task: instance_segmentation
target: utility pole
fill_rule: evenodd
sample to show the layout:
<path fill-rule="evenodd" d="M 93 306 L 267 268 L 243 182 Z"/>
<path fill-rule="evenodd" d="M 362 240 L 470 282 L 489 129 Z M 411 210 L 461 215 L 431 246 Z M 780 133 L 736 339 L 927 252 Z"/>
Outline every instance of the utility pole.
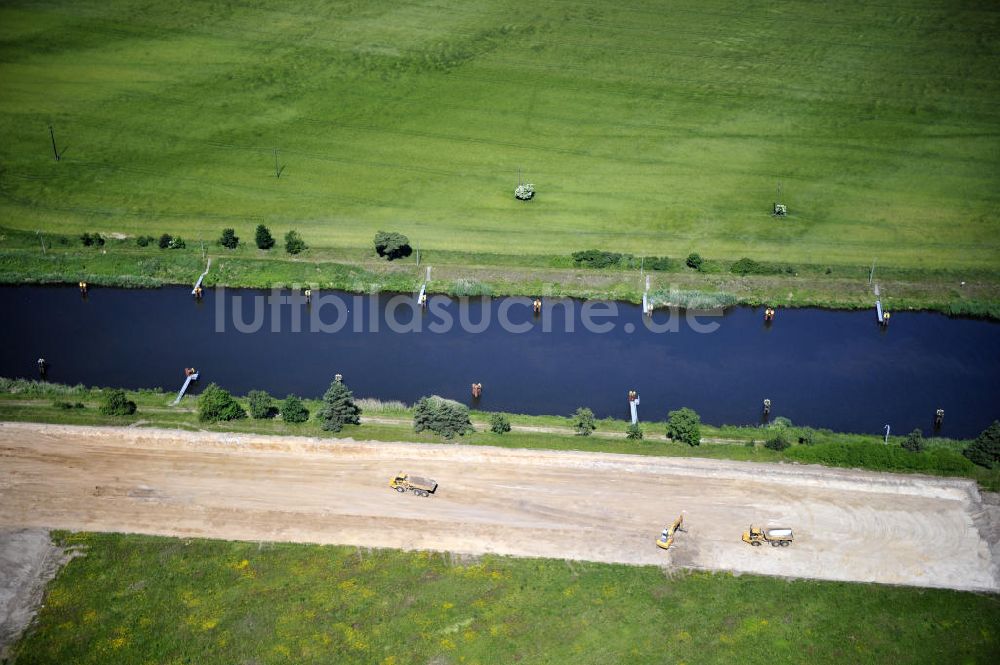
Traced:
<path fill-rule="evenodd" d="M 274 147 L 273 154 L 274 152 L 275 174 L 275 178 L 280 178 L 280 171 L 278 161 L 278 149 Z"/>
<path fill-rule="evenodd" d="M 871 285 L 872 284 L 873 276 L 876 264 L 876 259 L 873 259 L 872 267 L 871 267 L 869 279 L 869 285 Z"/>
<path fill-rule="evenodd" d="M 60 161 L 60 155 L 57 149 L 56 141 L 54 135 L 54 130 L 52 125 L 49 125 L 50 137 L 55 161 Z"/>

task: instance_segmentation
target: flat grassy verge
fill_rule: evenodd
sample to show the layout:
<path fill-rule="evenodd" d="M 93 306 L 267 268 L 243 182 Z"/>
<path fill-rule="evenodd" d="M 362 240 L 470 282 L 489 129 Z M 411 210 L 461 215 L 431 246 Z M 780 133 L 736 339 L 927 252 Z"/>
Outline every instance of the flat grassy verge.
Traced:
<path fill-rule="evenodd" d="M 204 285 L 258 288 L 309 286 L 357 293 L 418 291 L 427 265 L 434 266 L 428 291 L 453 295 L 515 295 L 612 299 L 636 303 L 641 301 L 644 283 L 639 268 L 592 269 L 576 266 L 568 255 L 513 255 L 448 251 L 424 251 L 419 266 L 415 257 L 391 262 L 378 259 L 371 249 L 315 248 L 293 257 L 280 250 L 267 252 L 245 245 L 231 251 L 220 248 L 213 238 L 202 243 L 189 238 L 186 249 L 160 249 L 155 244 L 139 248 L 132 238 L 108 238 L 102 247 L 83 247 L 76 236 L 31 233 L 0 227 L 0 284 L 74 284 L 83 279 L 94 286 L 143 287 L 193 283 L 211 256 L 213 264 Z M 738 275 L 731 272 L 732 261 L 708 260 L 702 271 L 693 271 L 676 260 L 668 270 L 651 272 L 651 297 L 655 306 L 723 307 L 736 304 L 759 305 L 763 303 L 794 307 L 865 308 L 873 306 L 868 280 L 869 266 L 798 264 L 792 272 L 776 264 L 764 274 Z M 929 309 L 951 314 L 1000 318 L 1000 272 L 985 269 L 903 268 L 881 266 L 877 273 L 885 306 L 890 310 Z"/>
<path fill-rule="evenodd" d="M 71 561 L 48 587 L 42 611 L 15 649 L 15 665 L 120 663 L 374 663 L 389 664 L 642 663 L 994 663 L 1000 646 L 1000 598 L 970 593 L 691 572 L 666 573 L 659 568 L 492 557 L 462 559 L 448 555 L 346 547 L 191 540 L 119 534 L 58 533 L 59 544 L 81 548 L 86 554 Z"/>
<path fill-rule="evenodd" d="M 973 478 L 986 490 L 1000 491 L 1000 469 L 986 469 L 973 464 L 960 454 L 969 441 L 927 438 L 925 452 L 911 453 L 900 448 L 904 437 L 892 437 L 886 446 L 879 437 L 784 425 L 780 422 L 767 427 L 702 426 L 702 444 L 693 447 L 665 439 L 665 422 L 643 422 L 645 438 L 636 442 L 625 439 L 626 421 L 607 419 L 598 421 L 596 433 L 588 437 L 574 436 L 569 417 L 508 414 L 514 430 L 501 436 L 488 431 L 489 413 L 471 412 L 476 431 L 452 441 L 467 444 L 532 449 L 567 450 L 678 457 L 696 457 L 742 461 L 812 463 L 838 467 Z M 337 434 L 323 431 L 314 417 L 304 423 L 290 424 L 278 419 L 248 419 L 212 424 L 197 421 L 196 398 L 188 395 L 177 408 L 169 406 L 174 395 L 148 390 L 128 393 L 138 406 L 137 414 L 129 417 L 109 417 L 98 412 L 103 389 L 0 378 L 0 420 L 83 425 L 125 425 L 258 434 L 321 437 L 334 441 L 344 439 L 425 443 L 443 443 L 447 440 L 428 432 L 414 433 L 412 426 L 412 410 L 399 402 L 382 403 L 377 400 L 360 400 L 365 422 L 358 426 L 349 425 Z M 793 445 L 781 452 L 766 448 L 763 443 L 779 433 Z M 303 399 L 312 416 L 319 409 L 319 400 Z"/>

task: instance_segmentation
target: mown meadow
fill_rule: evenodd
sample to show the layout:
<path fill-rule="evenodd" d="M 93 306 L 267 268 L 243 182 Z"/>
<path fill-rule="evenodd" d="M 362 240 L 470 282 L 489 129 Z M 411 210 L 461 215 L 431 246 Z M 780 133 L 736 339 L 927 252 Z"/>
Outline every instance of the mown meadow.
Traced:
<path fill-rule="evenodd" d="M 166 232 L 212 242 L 223 227 L 236 227 L 248 241 L 255 223 L 267 223 L 279 235 L 294 227 L 316 248 L 365 248 L 379 228 L 403 231 L 423 250 L 558 256 L 593 248 L 678 258 L 694 251 L 718 260 L 755 259 L 803 264 L 867 266 L 876 255 L 884 267 L 997 271 L 1000 158 L 1000 12 L 984 0 L 818 3 L 795 0 L 737 6 L 722 0 L 553 1 L 527 5 L 509 0 L 368 2 L 303 0 L 295 3 L 110 0 L 10 1 L 0 8 L 0 225 L 27 231 L 140 235 Z M 513 199 L 519 172 L 539 193 L 528 203 Z M 779 183 L 788 218 L 769 216 Z"/>
<path fill-rule="evenodd" d="M 804 581 L 695 572 L 666 572 L 660 568 L 494 557 L 472 558 L 443 554 L 310 545 L 231 542 L 115 534 L 57 533 L 56 541 L 83 554 L 70 562 L 48 588 L 40 615 L 16 648 L 13 664 L 86 663 L 240 664 L 261 663 L 493 664 L 522 663 L 812 663 L 994 663 L 1000 646 L 1000 603 L 996 596 L 874 585 Z"/>

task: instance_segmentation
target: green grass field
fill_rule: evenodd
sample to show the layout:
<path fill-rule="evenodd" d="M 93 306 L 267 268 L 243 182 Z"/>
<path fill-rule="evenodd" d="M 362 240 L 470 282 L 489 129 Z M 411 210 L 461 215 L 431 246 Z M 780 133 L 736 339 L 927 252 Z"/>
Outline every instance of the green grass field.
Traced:
<path fill-rule="evenodd" d="M 667 574 L 657 568 L 491 557 L 464 559 L 438 554 L 321 546 L 170 539 L 133 535 L 59 534 L 62 544 L 82 548 L 87 554 L 70 562 L 49 586 L 40 615 L 15 650 L 14 664 L 221 664 L 282 663 L 449 664 L 568 663 L 603 665 L 610 663 L 993 663 L 1000 649 L 1000 602 L 997 597 L 948 591 L 682 572 Z"/>
<path fill-rule="evenodd" d="M 294 227 L 316 248 L 366 248 L 378 228 L 405 231 L 421 250 L 558 256 L 593 247 L 677 258 L 693 251 L 724 261 L 742 256 L 817 265 L 867 265 L 875 255 L 884 266 L 990 270 L 1000 269 L 1000 11 L 989 1 L 808 2 L 736 3 L 713 0 L 518 3 L 507 1 L 224 3 L 189 0 L 165 3 L 130 0 L 9 1 L 0 12 L 0 226 L 31 231 L 174 234 L 212 241 L 226 225 L 250 242 L 254 224 L 267 223 L 277 236 Z M 521 204 L 512 197 L 518 169 L 539 189 L 537 200 Z M 791 216 L 777 221 L 768 214 L 780 180 Z M 53 125 L 63 158 L 56 163 L 49 143 L 48 124 Z M 274 147 L 284 171 L 275 178 Z"/>

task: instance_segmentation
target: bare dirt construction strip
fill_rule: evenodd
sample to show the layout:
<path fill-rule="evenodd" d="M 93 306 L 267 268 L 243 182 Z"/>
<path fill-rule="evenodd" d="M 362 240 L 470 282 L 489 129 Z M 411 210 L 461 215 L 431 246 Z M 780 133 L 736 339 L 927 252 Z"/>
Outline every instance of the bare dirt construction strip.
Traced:
<path fill-rule="evenodd" d="M 58 570 L 73 554 L 63 551 L 51 542 L 48 531 L 41 529 L 0 529 L 0 662 L 6 662 L 10 649 L 24 628 L 29 624 L 41 602 L 45 585 L 54 577 Z"/>
<path fill-rule="evenodd" d="M 984 504 L 972 481 L 839 470 L 810 466 L 760 464 L 555 451 L 516 450 L 474 446 L 363 442 L 157 430 L 4 423 L 0 425 L 0 527 L 38 527 L 272 541 L 291 541 L 545 557 L 728 570 L 762 574 L 992 591 L 999 590 L 996 559 L 997 506 Z M 788 548 L 750 547 L 739 540 L 749 523 L 794 528 L 795 543 Z M 430 499 L 391 491 L 387 482 L 399 469 L 435 478 L 441 486 Z M 655 547 L 654 538 L 683 511 L 687 529 L 668 553 Z"/>

